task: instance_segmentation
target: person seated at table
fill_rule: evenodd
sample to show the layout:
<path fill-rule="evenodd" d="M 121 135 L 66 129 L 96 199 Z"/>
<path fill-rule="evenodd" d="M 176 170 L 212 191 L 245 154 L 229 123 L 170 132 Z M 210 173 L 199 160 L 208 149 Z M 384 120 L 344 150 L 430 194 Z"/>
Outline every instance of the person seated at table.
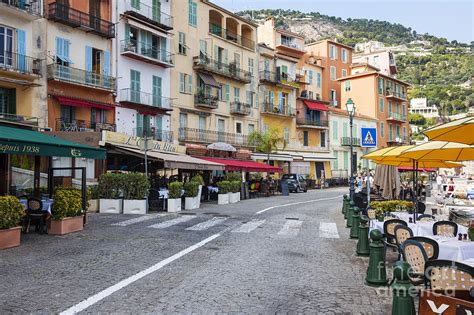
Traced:
<path fill-rule="evenodd" d="M 447 196 L 451 196 L 453 194 L 454 190 L 454 183 L 453 178 L 450 178 L 450 179 L 447 186 Z"/>

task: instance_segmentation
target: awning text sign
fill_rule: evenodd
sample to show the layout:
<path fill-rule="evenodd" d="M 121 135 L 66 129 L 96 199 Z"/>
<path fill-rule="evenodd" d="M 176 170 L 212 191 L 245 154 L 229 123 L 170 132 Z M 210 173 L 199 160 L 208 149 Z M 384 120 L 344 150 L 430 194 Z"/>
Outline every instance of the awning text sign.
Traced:
<path fill-rule="evenodd" d="M 144 149 L 145 145 L 145 138 L 140 137 L 130 136 L 125 134 L 109 131 L 103 131 L 102 136 L 102 141 L 114 144 L 124 145 L 134 147 L 139 150 Z M 172 143 L 148 139 L 147 144 L 147 149 L 150 150 L 162 152 L 177 153 L 186 153 L 186 149 L 184 146 L 176 145 Z"/>
<path fill-rule="evenodd" d="M 63 146 L 57 146 L 45 144 L 16 143 L 12 142 L 0 141 L 0 154 L 11 154 L 26 155 L 49 156 L 57 156 L 79 158 L 83 157 L 87 158 L 98 159 L 105 159 L 105 152 L 92 150 L 85 150 L 86 152 L 79 148 L 75 148 Z"/>

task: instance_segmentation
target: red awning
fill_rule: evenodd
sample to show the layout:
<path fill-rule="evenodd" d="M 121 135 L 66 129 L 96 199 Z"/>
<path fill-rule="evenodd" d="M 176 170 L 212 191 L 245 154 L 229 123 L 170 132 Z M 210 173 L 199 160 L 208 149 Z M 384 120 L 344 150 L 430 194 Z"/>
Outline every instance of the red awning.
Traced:
<path fill-rule="evenodd" d="M 71 106 L 78 107 L 86 107 L 97 108 L 107 110 L 113 110 L 114 108 L 112 105 L 103 103 L 99 103 L 86 100 L 79 99 L 61 96 L 56 96 L 56 97 L 61 105 Z"/>
<path fill-rule="evenodd" d="M 201 159 L 208 161 L 225 165 L 225 170 L 230 171 L 236 171 L 259 172 L 277 172 L 279 173 L 283 171 L 280 167 L 276 167 L 269 165 L 249 160 L 240 160 L 226 159 L 202 157 Z"/>
<path fill-rule="evenodd" d="M 304 103 L 309 109 L 314 110 L 323 111 L 327 111 L 329 110 L 325 103 L 319 102 L 312 101 L 304 100 L 303 100 Z"/>
<path fill-rule="evenodd" d="M 398 167 L 398 171 L 403 172 L 412 172 L 414 170 L 413 167 Z M 434 168 L 418 168 L 418 172 L 433 172 L 437 170 Z"/>

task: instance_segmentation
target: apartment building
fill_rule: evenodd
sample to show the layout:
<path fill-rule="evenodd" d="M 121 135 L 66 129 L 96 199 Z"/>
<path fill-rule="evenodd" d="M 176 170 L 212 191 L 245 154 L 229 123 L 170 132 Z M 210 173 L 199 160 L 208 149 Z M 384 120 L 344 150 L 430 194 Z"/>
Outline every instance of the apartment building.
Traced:
<path fill-rule="evenodd" d="M 171 51 L 171 39 L 173 28 L 173 19 L 170 14 L 171 8 L 171 1 L 150 0 L 117 0 L 113 9 L 112 20 L 116 27 L 116 37 L 112 40 L 115 62 L 113 72 L 117 80 L 117 106 L 115 110 L 117 130 L 118 132 L 140 137 L 147 136 L 159 141 L 173 142 L 174 138 L 171 130 L 170 117 L 169 113 L 172 109 L 171 90 L 171 70 L 175 65 L 174 55 Z"/>
<path fill-rule="evenodd" d="M 370 65 L 379 69 L 382 74 L 393 77 L 396 77 L 397 71 L 396 63 L 394 53 L 387 49 L 372 50 L 374 51 L 369 50 L 361 53 L 353 54 L 352 59 L 353 64 L 365 63 Z"/>
<path fill-rule="evenodd" d="M 173 129 L 178 131 L 177 138 L 180 144 L 195 144 L 206 145 L 217 142 L 224 142 L 240 148 L 250 148 L 247 135 L 258 128 L 258 101 L 256 95 L 258 87 L 258 70 L 256 42 L 257 25 L 242 18 L 206 0 L 172 1 L 171 11 L 174 21 L 173 49 L 176 53 L 175 66 L 171 72 L 173 107 L 171 123 Z"/>
<path fill-rule="evenodd" d="M 330 40 L 324 40 L 305 45 L 306 51 L 315 58 L 321 60 L 321 64 L 324 69 L 322 81 L 322 99 L 329 101 L 331 106 L 334 107 L 341 108 L 341 87 L 340 82 L 336 79 L 344 77 L 350 74 L 350 66 L 352 62 L 352 47 Z"/>
<path fill-rule="evenodd" d="M 407 89 L 410 84 L 386 75 L 382 73 L 375 67 L 365 64 L 354 64 L 350 75 L 346 77 L 338 79 L 341 83 L 341 100 L 344 105 L 349 98 L 354 102 L 358 113 L 378 120 L 377 137 L 377 141 L 378 147 L 385 147 L 405 143 L 409 143 L 409 125 L 407 117 L 408 110 Z"/>

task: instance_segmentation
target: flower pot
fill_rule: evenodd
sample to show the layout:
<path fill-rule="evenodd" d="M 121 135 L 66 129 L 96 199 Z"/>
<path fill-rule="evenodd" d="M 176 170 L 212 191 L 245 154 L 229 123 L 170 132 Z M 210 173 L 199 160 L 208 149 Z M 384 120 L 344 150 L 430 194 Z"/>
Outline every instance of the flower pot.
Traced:
<path fill-rule="evenodd" d="M 147 207 L 146 199 L 133 200 L 129 200 L 125 199 L 123 203 L 123 214 L 146 214 L 146 205 Z"/>
<path fill-rule="evenodd" d="M 177 212 L 181 211 L 181 198 L 176 198 L 178 199 L 168 199 L 168 212 Z"/>
<path fill-rule="evenodd" d="M 241 201 L 241 195 L 239 191 L 238 193 L 237 191 L 236 196 L 238 202 Z"/>
<path fill-rule="evenodd" d="M 87 202 L 89 202 L 89 206 L 87 210 L 90 213 L 95 213 L 99 212 L 99 199 L 92 199 Z"/>
<path fill-rule="evenodd" d="M 0 229 L 0 250 L 19 246 L 20 244 L 21 227 L 12 227 L 14 228 L 6 229 Z"/>
<path fill-rule="evenodd" d="M 122 200 L 120 199 L 100 199 L 100 213 L 107 213 L 118 214 L 122 213 L 123 208 Z"/>
<path fill-rule="evenodd" d="M 227 194 L 229 195 L 229 203 L 236 203 L 238 202 L 238 198 L 237 194 L 239 193 L 231 193 Z"/>
<path fill-rule="evenodd" d="M 200 207 L 202 192 L 202 185 L 199 185 L 199 189 L 197 199 L 197 208 L 201 208 Z"/>
<path fill-rule="evenodd" d="M 218 204 L 221 205 L 228 204 L 229 202 L 229 196 L 226 192 L 226 194 L 218 194 Z"/>
<path fill-rule="evenodd" d="M 62 235 L 83 230 L 83 216 L 75 216 L 77 217 L 73 217 L 65 218 L 61 220 L 51 220 L 48 229 L 48 234 L 55 235 Z"/>
<path fill-rule="evenodd" d="M 185 208 L 186 210 L 190 210 L 197 209 L 199 207 L 198 204 L 198 197 L 186 197 L 185 200 Z"/>

